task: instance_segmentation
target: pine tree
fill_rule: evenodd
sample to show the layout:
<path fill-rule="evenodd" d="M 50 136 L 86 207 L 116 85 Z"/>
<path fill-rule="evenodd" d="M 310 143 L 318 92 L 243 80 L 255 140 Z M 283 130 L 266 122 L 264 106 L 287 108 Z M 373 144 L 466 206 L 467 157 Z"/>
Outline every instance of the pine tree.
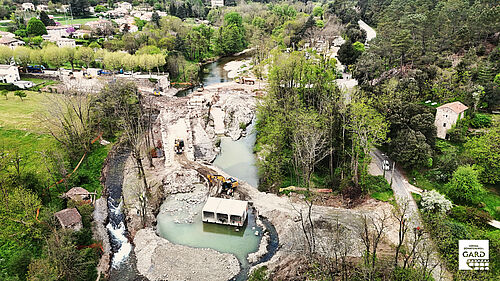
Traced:
<path fill-rule="evenodd" d="M 55 22 L 54 20 L 49 18 L 45 11 L 41 11 L 39 17 L 42 22 L 45 26 L 55 26 Z"/>

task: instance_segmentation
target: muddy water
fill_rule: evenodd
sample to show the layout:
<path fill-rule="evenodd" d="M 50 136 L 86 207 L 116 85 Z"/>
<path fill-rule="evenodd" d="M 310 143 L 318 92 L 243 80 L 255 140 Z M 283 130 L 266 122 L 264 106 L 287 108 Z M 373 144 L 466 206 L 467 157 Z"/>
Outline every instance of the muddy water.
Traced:
<path fill-rule="evenodd" d="M 254 130 L 255 121 L 247 127 L 247 135 L 236 141 L 231 140 L 231 138 L 225 137 L 221 139 L 221 151 L 215 160 L 213 164 L 221 169 L 228 174 L 248 183 L 252 186 L 258 188 L 258 170 L 256 164 L 256 158 L 253 150 L 256 139 L 256 133 Z"/>

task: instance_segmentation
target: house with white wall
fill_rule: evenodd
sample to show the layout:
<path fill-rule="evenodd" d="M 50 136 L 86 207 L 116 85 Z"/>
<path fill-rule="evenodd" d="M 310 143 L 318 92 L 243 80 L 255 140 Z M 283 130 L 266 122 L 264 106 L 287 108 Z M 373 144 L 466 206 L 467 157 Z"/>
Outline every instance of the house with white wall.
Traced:
<path fill-rule="evenodd" d="M 12 65 L 0 65 L 0 83 L 13 83 L 19 80 L 20 80 L 20 74 L 19 76 L 18 66 Z"/>
<path fill-rule="evenodd" d="M 435 125 L 437 129 L 437 137 L 442 139 L 446 138 L 447 131 L 453 127 L 457 122 L 459 120 L 464 117 L 464 112 L 469 108 L 458 101 L 453 102 L 442 105 L 437 108 L 435 119 Z"/>
<path fill-rule="evenodd" d="M 10 47 L 12 49 L 14 49 L 18 46 L 25 45 L 25 42 L 17 39 L 5 36 L 0 38 L 0 45 L 2 45 Z"/>
<path fill-rule="evenodd" d="M 34 4 L 30 3 L 23 3 L 21 6 L 23 11 L 35 11 L 35 7 Z"/>

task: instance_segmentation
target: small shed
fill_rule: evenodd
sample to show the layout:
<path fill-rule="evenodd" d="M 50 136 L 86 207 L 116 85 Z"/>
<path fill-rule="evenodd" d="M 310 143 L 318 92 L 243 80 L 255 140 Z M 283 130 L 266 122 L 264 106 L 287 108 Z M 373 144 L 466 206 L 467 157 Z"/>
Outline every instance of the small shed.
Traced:
<path fill-rule="evenodd" d="M 76 208 L 68 208 L 55 213 L 54 215 L 58 220 L 61 225 L 64 229 L 68 228 L 73 230 L 78 231 L 83 227 L 82 221 L 82 217 L 81 216 Z"/>
<path fill-rule="evenodd" d="M 209 197 L 206 202 L 203 208 L 202 213 L 202 221 L 205 222 L 221 224 L 236 226 L 243 226 L 246 220 L 248 212 L 248 201 L 245 201 L 213 197 Z"/>
<path fill-rule="evenodd" d="M 456 124 L 458 120 L 460 120 L 464 115 L 463 113 L 469 108 L 457 100 L 455 102 L 444 104 L 438 107 L 437 108 L 435 120 L 435 125 L 437 129 L 437 137 L 442 139 L 446 138 L 447 131 L 452 128 L 452 126 Z"/>
<path fill-rule="evenodd" d="M 78 202 L 81 201 L 85 201 L 90 200 L 91 202 L 94 201 L 95 192 L 91 193 L 85 189 L 81 187 L 73 187 L 67 192 L 62 195 L 62 198 L 67 198 Z"/>

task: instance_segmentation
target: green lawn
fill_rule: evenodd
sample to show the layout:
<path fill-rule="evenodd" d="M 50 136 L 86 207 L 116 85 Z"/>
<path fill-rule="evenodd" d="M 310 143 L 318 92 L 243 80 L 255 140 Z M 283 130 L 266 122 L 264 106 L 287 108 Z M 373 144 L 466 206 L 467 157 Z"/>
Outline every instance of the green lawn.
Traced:
<path fill-rule="evenodd" d="M 51 94 L 26 91 L 27 97 L 22 100 L 18 97 L 14 96 L 14 92 L 8 92 L 8 101 L 2 96 L 0 96 L 0 128 L 7 129 L 14 129 L 34 132 L 35 133 L 44 133 L 42 124 L 38 117 L 46 111 L 45 103 L 48 103 L 53 95 Z"/>
<path fill-rule="evenodd" d="M 98 20 L 100 19 L 96 17 L 82 18 L 76 18 L 72 20 L 71 19 L 67 20 L 65 18 L 61 17 L 57 17 L 53 19 L 60 23 L 62 24 L 60 25 L 80 24 L 82 24 L 82 25 L 90 21 L 93 21 Z"/>

